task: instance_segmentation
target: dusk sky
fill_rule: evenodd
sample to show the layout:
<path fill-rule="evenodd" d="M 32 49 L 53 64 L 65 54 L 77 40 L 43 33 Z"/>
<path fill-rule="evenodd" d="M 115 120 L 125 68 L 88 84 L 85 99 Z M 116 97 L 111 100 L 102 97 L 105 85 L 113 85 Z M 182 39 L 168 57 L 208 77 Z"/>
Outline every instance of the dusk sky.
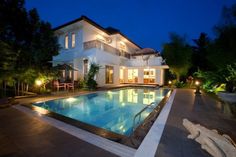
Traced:
<path fill-rule="evenodd" d="M 29 9 L 36 7 L 42 20 L 48 21 L 55 27 L 80 17 L 81 15 L 85 15 L 104 27 L 111 26 L 118 29 L 132 40 L 143 48 L 148 47 L 158 50 L 162 50 L 162 44 L 168 41 L 169 37 L 169 32 L 175 32 L 182 35 L 187 35 L 189 41 L 192 39 L 197 38 L 201 32 L 205 32 L 212 37 L 214 36 L 212 29 L 215 24 L 219 23 L 223 6 L 229 6 L 236 2 L 236 0 L 121 0 L 117 1 L 109 0 L 26 0 L 26 8 Z"/>

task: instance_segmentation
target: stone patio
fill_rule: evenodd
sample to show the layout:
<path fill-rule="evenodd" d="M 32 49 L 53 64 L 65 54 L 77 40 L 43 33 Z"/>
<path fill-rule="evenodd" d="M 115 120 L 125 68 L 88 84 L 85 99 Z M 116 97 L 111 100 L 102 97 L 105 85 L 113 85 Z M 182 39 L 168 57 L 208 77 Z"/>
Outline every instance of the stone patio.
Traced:
<path fill-rule="evenodd" d="M 236 120 L 230 112 L 229 106 L 218 101 L 204 94 L 198 95 L 194 95 L 194 90 L 188 89 L 178 89 L 165 127 L 159 146 L 156 153 L 156 157 L 206 157 L 210 156 L 208 153 L 201 149 L 200 144 L 199 144 L 193 140 L 187 139 L 188 131 L 183 127 L 182 122 L 183 118 L 187 118 L 195 123 L 199 123 L 204 126 L 211 129 L 216 129 L 220 132 L 230 135 L 235 141 L 236 135 Z"/>

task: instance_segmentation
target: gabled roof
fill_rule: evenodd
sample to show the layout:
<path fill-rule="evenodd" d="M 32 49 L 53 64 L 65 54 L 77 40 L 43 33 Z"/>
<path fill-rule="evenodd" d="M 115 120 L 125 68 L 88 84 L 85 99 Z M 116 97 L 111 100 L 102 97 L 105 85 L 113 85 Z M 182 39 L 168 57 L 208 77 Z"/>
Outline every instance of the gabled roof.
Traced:
<path fill-rule="evenodd" d="M 140 46 L 135 43 L 125 35 L 122 33 L 117 29 L 110 27 L 105 28 L 95 22 L 87 17 L 83 15 L 81 17 L 66 23 L 57 27 L 53 28 L 54 31 L 58 30 L 62 28 L 75 23 L 83 20 L 84 21 L 85 21 L 97 28 L 101 30 L 107 34 L 110 35 L 119 34 L 123 37 L 125 38 L 130 42 L 139 48 L 142 49 Z"/>

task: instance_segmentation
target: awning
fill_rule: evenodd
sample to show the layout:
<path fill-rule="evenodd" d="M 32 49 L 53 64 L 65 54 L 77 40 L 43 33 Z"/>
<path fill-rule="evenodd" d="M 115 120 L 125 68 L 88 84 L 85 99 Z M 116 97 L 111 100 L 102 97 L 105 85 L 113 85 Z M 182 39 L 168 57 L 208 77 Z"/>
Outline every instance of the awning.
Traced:
<path fill-rule="evenodd" d="M 79 71 L 75 69 L 71 66 L 67 64 L 59 64 L 55 66 L 54 65 L 53 69 L 62 70 L 66 70 Z"/>

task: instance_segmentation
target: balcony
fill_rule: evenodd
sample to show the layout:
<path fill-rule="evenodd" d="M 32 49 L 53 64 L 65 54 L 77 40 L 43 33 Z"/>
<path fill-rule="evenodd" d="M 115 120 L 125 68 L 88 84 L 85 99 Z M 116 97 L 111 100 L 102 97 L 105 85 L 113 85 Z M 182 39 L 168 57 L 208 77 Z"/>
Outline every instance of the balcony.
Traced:
<path fill-rule="evenodd" d="M 98 40 L 91 40 L 93 41 L 88 41 L 83 43 L 84 50 L 90 49 L 92 48 L 96 48 L 104 51 L 117 56 L 122 56 L 127 58 L 130 59 L 130 54 L 128 52 L 122 51 L 113 47 Z"/>

